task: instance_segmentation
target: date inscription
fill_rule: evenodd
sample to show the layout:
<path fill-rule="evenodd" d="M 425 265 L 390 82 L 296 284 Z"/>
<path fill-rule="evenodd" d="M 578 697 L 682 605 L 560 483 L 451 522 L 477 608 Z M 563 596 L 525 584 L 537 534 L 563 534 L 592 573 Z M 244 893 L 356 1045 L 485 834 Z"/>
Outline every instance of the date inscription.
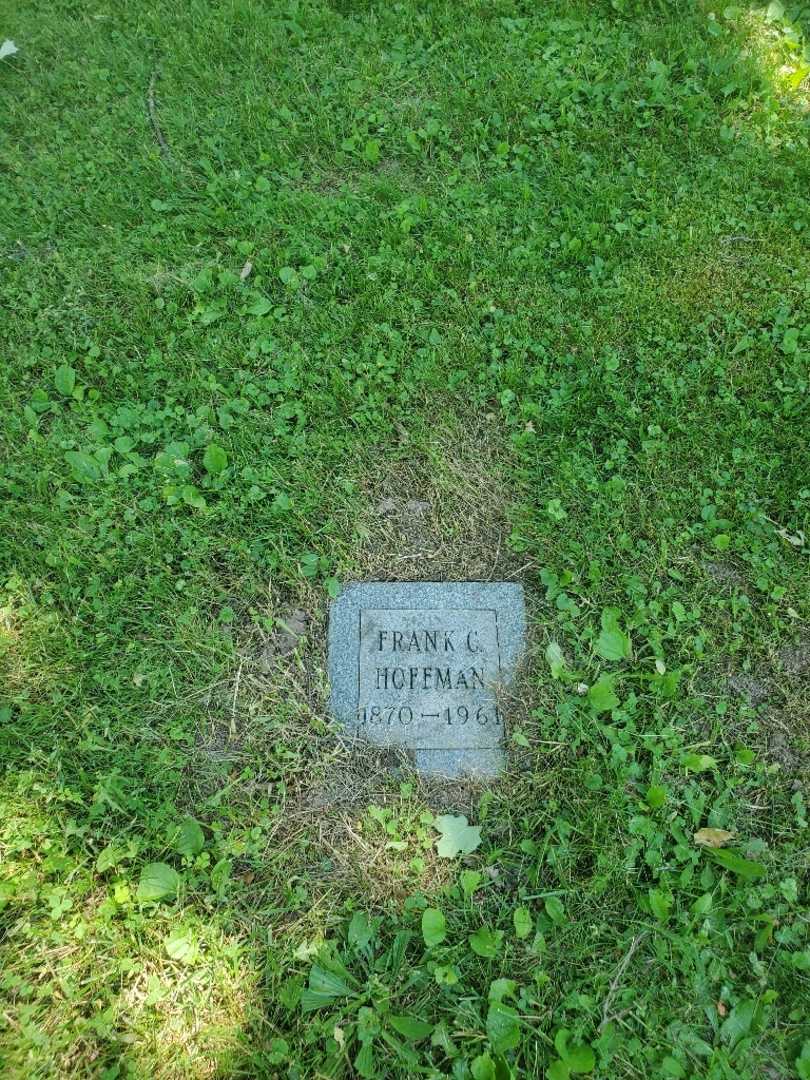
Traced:
<path fill-rule="evenodd" d="M 501 724 L 497 708 L 490 709 L 481 705 L 474 711 L 465 705 L 459 705 L 454 708 L 448 706 L 439 712 L 421 712 L 408 705 L 381 706 L 373 705 L 358 710 L 358 719 L 360 724 L 399 724 L 406 727 L 416 719 L 441 721 L 451 726 L 455 724 L 463 725 L 474 722 L 483 727 L 490 723 Z"/>

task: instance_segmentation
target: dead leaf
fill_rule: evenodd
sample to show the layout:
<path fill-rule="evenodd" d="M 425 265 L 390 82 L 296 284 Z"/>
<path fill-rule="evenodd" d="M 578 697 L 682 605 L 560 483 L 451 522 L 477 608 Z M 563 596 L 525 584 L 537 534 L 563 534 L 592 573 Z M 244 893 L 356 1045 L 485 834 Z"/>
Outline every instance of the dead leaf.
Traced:
<path fill-rule="evenodd" d="M 244 265 L 240 273 L 240 280 L 245 281 L 252 271 L 253 265 L 251 261 L 247 260 Z"/>
<path fill-rule="evenodd" d="M 716 1003 L 716 1008 L 718 1013 L 720 1017 L 726 1017 L 728 1010 L 726 1006 L 721 1000 Z"/>
<path fill-rule="evenodd" d="M 803 530 L 797 530 L 796 534 L 791 534 L 786 528 L 777 528 L 777 533 L 780 537 L 793 546 L 798 547 L 804 547 L 806 539 Z"/>
<path fill-rule="evenodd" d="M 707 827 L 699 829 L 693 836 L 694 842 L 701 846 L 713 848 L 717 848 L 721 847 L 733 838 L 734 834 L 725 830 Z"/>

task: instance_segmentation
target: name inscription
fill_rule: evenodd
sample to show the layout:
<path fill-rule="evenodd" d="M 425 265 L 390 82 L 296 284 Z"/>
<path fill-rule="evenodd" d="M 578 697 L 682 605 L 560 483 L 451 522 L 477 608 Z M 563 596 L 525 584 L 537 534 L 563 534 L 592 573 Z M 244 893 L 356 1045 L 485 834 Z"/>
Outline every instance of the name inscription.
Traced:
<path fill-rule="evenodd" d="M 497 747 L 502 727 L 495 694 L 500 674 L 500 663 L 496 612 L 490 609 L 452 610 L 363 609 L 360 613 L 360 646 L 358 662 L 358 693 L 357 724 L 367 738 L 394 741 L 413 748 Z"/>

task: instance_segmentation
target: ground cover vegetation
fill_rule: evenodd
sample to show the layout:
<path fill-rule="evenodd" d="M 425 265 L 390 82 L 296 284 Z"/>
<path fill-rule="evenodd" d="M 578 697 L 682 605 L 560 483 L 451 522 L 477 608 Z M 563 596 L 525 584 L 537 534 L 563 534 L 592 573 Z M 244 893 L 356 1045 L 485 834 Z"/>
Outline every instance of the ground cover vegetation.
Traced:
<path fill-rule="evenodd" d="M 23 0 L 1 6 L 0 35 L 16 42 L 0 62 L 4 112 L 0 222 L 2 325 L 0 515 L 0 1070 L 5 1077 L 413 1077 L 810 1078 L 807 780 L 810 646 L 808 413 L 810 177 L 806 6 L 656 2 L 352 2 Z M 372 576 L 517 579 L 525 584 L 532 642 L 510 715 L 508 777 L 489 789 L 421 782 L 403 763 L 342 748 L 328 724 L 323 637 L 328 601 L 345 581 Z"/>

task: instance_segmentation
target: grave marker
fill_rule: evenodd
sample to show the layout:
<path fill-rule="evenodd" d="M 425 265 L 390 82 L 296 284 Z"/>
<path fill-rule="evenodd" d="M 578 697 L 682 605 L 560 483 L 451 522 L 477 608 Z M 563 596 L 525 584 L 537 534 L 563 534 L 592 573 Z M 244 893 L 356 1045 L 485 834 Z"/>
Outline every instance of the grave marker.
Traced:
<path fill-rule="evenodd" d="M 504 722 L 498 688 L 509 684 L 518 662 L 525 639 L 525 615 L 522 586 L 511 583 L 411 583 L 365 583 L 348 586 L 331 607 L 329 633 L 329 662 L 332 714 L 352 734 L 375 745 L 399 747 L 412 751 L 418 771 L 455 777 L 468 775 L 495 776 L 503 770 Z"/>

